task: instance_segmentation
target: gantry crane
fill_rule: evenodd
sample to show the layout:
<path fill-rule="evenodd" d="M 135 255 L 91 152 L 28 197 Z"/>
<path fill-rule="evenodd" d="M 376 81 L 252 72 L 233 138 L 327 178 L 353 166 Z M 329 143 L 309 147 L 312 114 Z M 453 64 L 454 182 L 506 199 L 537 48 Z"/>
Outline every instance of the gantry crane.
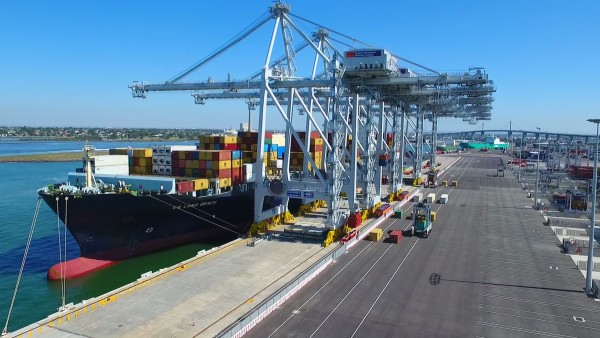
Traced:
<path fill-rule="evenodd" d="M 249 112 L 256 104 L 258 137 L 256 162 L 252 169 L 257 180 L 246 188 L 253 188 L 255 193 L 255 222 L 285 212 L 289 198 L 296 198 L 304 201 L 325 200 L 328 206 L 327 225 L 332 228 L 342 226 L 349 212 L 374 206 L 381 198 L 383 173 L 390 177 L 390 192 L 400 191 L 402 184 L 402 174 L 408 131 L 411 126 L 417 134 L 413 178 L 420 181 L 423 158 L 423 124 L 426 116 L 431 116 L 434 123 L 433 133 L 437 134 L 437 117 L 455 116 L 459 110 L 470 119 L 485 118 L 489 105 L 471 102 L 457 103 L 457 99 L 464 97 L 488 97 L 496 90 L 481 69 L 455 75 L 443 74 L 411 62 L 382 49 L 367 48 L 342 51 L 329 34 L 346 35 L 320 27 L 312 34 L 302 31 L 294 20 L 315 23 L 293 14 L 289 5 L 280 1 L 269 8 L 267 15 L 239 34 L 231 42 L 165 83 L 159 84 L 134 83 L 129 86 L 134 97 L 143 98 L 151 91 L 193 91 L 194 103 L 202 104 L 211 99 L 238 99 L 247 100 Z M 261 70 L 243 80 L 188 82 L 182 80 L 234 46 L 268 22 L 274 22 L 269 44 Z M 281 177 L 267 177 L 263 167 L 265 136 L 268 114 L 279 116 L 286 126 L 285 154 L 290 154 L 292 141 L 296 142 L 304 155 L 303 171 L 299 177 L 290 176 L 290 157 L 285 155 Z M 317 133 L 323 140 L 323 165 L 321 169 L 310 155 L 311 132 Z M 281 205 L 268 210 L 263 210 L 263 201 L 266 196 L 281 197 Z M 306 118 L 303 138 L 292 122 L 300 112 Z M 421 75 L 407 68 L 399 68 L 398 61 L 403 61 L 435 75 Z M 296 56 L 301 52 L 312 52 L 311 62 L 303 65 Z M 388 166 L 377 166 L 377 156 L 386 152 L 390 160 Z M 347 195 L 348 210 L 342 209 L 342 191 Z M 391 131 L 393 143 L 390 148 L 383 139 Z M 357 188 L 361 184 L 363 199 L 357 200 Z M 278 49 L 284 54 L 276 59 L 272 56 Z M 302 40 L 300 44 L 294 45 L 294 35 Z M 352 42 L 369 46 L 355 38 Z"/>

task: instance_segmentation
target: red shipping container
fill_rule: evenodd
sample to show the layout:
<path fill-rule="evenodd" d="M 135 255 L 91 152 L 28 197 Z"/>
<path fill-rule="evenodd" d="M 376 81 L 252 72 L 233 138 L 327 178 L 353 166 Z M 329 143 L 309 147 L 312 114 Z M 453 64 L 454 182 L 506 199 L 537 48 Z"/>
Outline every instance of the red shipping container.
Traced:
<path fill-rule="evenodd" d="M 229 160 L 231 159 L 231 151 L 229 150 L 212 150 L 214 151 L 210 151 L 210 153 L 212 157 L 212 161 L 216 161 Z"/>
<path fill-rule="evenodd" d="M 178 193 L 186 193 L 194 191 L 194 183 L 191 181 L 181 181 L 176 183 Z"/>
<path fill-rule="evenodd" d="M 217 173 L 217 177 L 220 178 L 230 178 L 231 176 L 231 169 L 221 169 L 219 170 L 213 170 L 213 174 L 216 171 Z"/>
<path fill-rule="evenodd" d="M 171 154 L 171 163 L 173 168 L 178 168 L 179 166 L 179 152 L 175 151 L 174 150 Z"/>
<path fill-rule="evenodd" d="M 201 169 L 206 169 L 206 161 L 204 160 L 199 160 L 198 168 Z"/>
<path fill-rule="evenodd" d="M 239 148 L 237 143 L 233 143 L 229 144 L 224 144 L 223 147 L 224 150 L 238 150 L 238 148 Z"/>
<path fill-rule="evenodd" d="M 401 230 L 394 230 L 390 232 L 389 237 L 390 235 L 390 240 L 392 243 L 399 244 L 399 243 L 403 236 L 403 234 Z"/>

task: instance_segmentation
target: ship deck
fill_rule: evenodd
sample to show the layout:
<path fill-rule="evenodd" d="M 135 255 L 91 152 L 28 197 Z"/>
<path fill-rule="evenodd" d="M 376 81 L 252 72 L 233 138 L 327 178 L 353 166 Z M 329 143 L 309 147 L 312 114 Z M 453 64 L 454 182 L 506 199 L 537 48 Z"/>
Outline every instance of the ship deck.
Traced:
<path fill-rule="evenodd" d="M 495 177 L 499 154 L 466 153 L 461 156 L 449 156 L 439 160 L 447 166 L 438 180 L 457 181 L 457 186 L 421 189 L 425 196 L 430 192 L 450 194 L 448 204 L 434 204 L 437 215 L 431 236 L 427 238 L 404 237 L 397 246 L 382 239 L 376 242 L 361 240 L 249 331 L 246 336 L 339 336 L 528 337 L 534 335 L 558 337 L 592 336 L 600 330 L 600 304 L 583 293 L 585 279 L 569 255 L 562 254 L 557 246 L 558 240 L 551 227 L 545 225 L 542 213 L 531 208 L 532 201 L 508 169 L 505 177 Z M 313 264 L 340 247 L 335 245 L 324 248 L 314 241 L 275 236 L 249 247 L 246 240 L 239 240 L 202 258 L 182 263 L 115 291 L 84 303 L 13 333 L 12 335 L 59 337 L 215 336 Z M 408 229 L 410 221 L 406 219 L 391 218 L 380 222 L 386 238 L 387 231 Z M 298 222 L 318 227 L 322 220 L 313 215 Z M 410 214 L 411 202 L 401 207 Z"/>

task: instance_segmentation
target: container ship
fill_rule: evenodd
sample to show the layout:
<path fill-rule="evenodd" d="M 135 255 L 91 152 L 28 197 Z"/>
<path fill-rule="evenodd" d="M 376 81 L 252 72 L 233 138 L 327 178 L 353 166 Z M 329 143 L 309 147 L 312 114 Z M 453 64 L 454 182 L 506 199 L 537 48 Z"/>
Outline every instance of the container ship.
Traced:
<path fill-rule="evenodd" d="M 38 190 L 38 194 L 63 222 L 79 245 L 81 257 L 55 265 L 48 272 L 48 279 L 64 278 L 76 278 L 121 260 L 196 241 L 220 241 L 232 239 L 247 233 L 254 219 L 254 183 L 252 167 L 256 161 L 258 136 L 256 132 L 239 132 L 237 136 L 201 136 L 197 146 L 156 146 L 138 149 L 109 149 L 109 155 L 92 157 L 90 148 L 86 147 L 83 167 L 69 173 L 67 182 L 47 186 Z M 284 134 L 266 133 L 264 164 L 267 173 L 275 174 L 282 166 Z M 310 155 L 319 167 L 322 163 L 322 139 L 311 133 Z M 304 154 L 296 143 L 292 143 L 290 154 L 290 170 L 301 170 Z M 281 198 L 265 197 L 264 210 L 281 204 Z M 301 200 L 291 200 L 287 208 L 292 211 L 300 206 Z"/>

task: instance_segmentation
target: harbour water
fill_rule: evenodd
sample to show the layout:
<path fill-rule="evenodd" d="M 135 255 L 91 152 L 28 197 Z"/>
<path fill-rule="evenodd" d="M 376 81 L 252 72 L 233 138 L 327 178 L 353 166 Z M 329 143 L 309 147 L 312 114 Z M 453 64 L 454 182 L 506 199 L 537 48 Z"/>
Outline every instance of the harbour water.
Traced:
<path fill-rule="evenodd" d="M 66 180 L 68 172 L 80 166 L 81 162 L 60 162 L 40 163 L 0 163 L 0 186 L 3 192 L 0 196 L 0 244 L 0 323 L 4 326 L 11 301 L 38 198 L 36 191 L 42 186 Z M 56 311 L 62 305 L 62 295 L 60 282 L 49 282 L 46 277 L 47 270 L 59 261 L 57 226 L 64 232 L 64 225 L 58 221 L 56 215 L 42 202 L 27 260 L 8 327 L 12 331 L 41 319 Z M 195 255 L 198 251 L 222 244 L 223 243 L 196 243 L 123 261 L 108 268 L 79 279 L 66 282 L 65 303 L 76 303 L 99 295 L 135 280 L 144 272 L 157 270 L 174 264 Z M 32 142 L 12 140 L 10 147 L 0 140 L 0 156 L 7 155 L 41 153 L 43 148 L 48 151 L 77 151 L 82 148 L 83 142 L 72 142 L 46 143 L 41 147 L 39 142 Z M 79 250 L 74 240 L 67 234 L 67 260 L 79 257 Z M 151 143 L 123 143 L 105 142 L 108 144 L 92 143 L 99 149 L 130 145 L 134 147 L 151 145 Z"/>

